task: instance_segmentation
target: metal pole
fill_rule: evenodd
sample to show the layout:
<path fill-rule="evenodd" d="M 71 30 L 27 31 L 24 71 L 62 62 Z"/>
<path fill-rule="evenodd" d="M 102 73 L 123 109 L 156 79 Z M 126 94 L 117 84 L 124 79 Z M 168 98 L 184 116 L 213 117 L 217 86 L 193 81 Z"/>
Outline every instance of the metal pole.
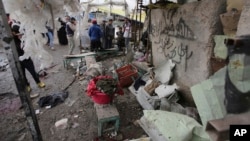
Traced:
<path fill-rule="evenodd" d="M 140 0 L 137 0 L 137 2 L 135 12 L 136 16 L 135 23 L 135 31 L 134 44 L 134 48 L 136 46 L 137 38 L 137 19 L 138 15 L 137 17 L 138 7 L 138 1 Z"/>
<path fill-rule="evenodd" d="M 147 46 L 148 50 L 150 50 L 149 54 L 150 52 L 150 61 L 149 59 L 150 63 L 149 61 L 151 67 L 152 65 L 153 67 L 153 51 L 152 47 L 151 40 L 150 36 L 152 32 L 152 28 L 151 23 L 152 25 L 151 20 L 152 16 L 151 18 L 152 14 L 151 16 L 151 9 L 149 9 L 149 13 L 148 14 L 149 18 L 148 29 L 148 35 Z M 152 1 L 150 1 L 150 4 L 152 4 Z"/>
<path fill-rule="evenodd" d="M 139 2 L 140 6 L 139 10 L 140 12 L 139 19 L 139 38 L 138 36 L 139 40 L 140 42 L 141 34 L 141 16 L 142 12 L 141 11 L 142 11 L 142 7 L 141 7 L 143 3 L 143 0 L 139 0 L 140 4 Z"/>
<path fill-rule="evenodd" d="M 19 58 L 17 52 L 16 46 L 14 42 L 13 37 L 11 33 L 10 27 L 9 27 L 5 11 L 3 4 L 3 1 L 1 0 L 0 3 L 0 39 L 2 40 L 2 44 L 5 50 L 12 72 L 14 79 L 23 107 L 24 108 L 26 117 L 29 127 L 33 140 L 34 141 L 42 141 L 42 136 L 39 127 L 38 123 L 28 92 L 26 88 L 23 72 L 20 65 Z"/>

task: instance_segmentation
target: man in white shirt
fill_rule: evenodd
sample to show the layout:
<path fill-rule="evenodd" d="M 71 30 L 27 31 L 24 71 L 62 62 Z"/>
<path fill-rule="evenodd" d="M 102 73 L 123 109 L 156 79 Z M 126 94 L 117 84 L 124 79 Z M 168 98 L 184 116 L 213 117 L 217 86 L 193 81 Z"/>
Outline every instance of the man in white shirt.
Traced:
<path fill-rule="evenodd" d="M 123 26 L 124 32 L 123 36 L 125 39 L 125 45 L 128 50 L 129 44 L 130 39 L 131 37 L 131 24 L 128 18 L 125 18 L 124 25 Z"/>

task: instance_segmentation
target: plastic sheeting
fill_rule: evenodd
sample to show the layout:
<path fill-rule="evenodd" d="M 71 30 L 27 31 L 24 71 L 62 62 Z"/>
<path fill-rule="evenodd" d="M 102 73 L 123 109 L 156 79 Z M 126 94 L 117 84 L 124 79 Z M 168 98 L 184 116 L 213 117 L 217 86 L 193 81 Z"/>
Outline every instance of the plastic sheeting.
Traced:
<path fill-rule="evenodd" d="M 227 113 L 224 104 L 225 95 L 225 91 L 224 86 L 225 88 L 225 75 L 226 69 L 224 66 L 224 68 L 215 73 L 214 75 L 210 77 L 210 79 L 204 81 L 192 87 L 191 88 L 192 95 L 200 115 L 203 126 L 206 127 L 207 123 L 207 121 L 215 119 L 223 118 Z"/>
<path fill-rule="evenodd" d="M 162 141 L 164 140 L 160 140 L 164 138 L 166 139 L 163 141 L 209 141 L 209 138 L 205 131 L 199 123 L 192 118 L 188 117 L 188 116 L 176 113 L 163 111 L 149 110 L 144 110 L 144 115 L 140 120 L 140 124 L 142 127 L 149 135 L 154 141 Z"/>
<path fill-rule="evenodd" d="M 172 60 L 168 60 L 167 62 L 163 62 L 165 63 L 161 65 L 154 70 L 155 74 L 155 79 L 159 80 L 162 84 L 168 84 L 173 75 L 172 70 L 175 66 L 175 65 Z"/>

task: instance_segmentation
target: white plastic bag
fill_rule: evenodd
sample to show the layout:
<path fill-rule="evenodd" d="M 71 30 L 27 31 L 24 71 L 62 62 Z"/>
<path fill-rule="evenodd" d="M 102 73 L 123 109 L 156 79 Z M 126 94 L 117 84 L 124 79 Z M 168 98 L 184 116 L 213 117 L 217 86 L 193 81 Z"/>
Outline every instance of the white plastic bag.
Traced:
<path fill-rule="evenodd" d="M 175 90 L 179 89 L 179 88 L 176 84 L 175 82 L 173 85 L 167 85 L 163 84 L 159 86 L 155 89 L 155 93 L 159 96 L 159 98 L 167 97 L 175 92 Z"/>
<path fill-rule="evenodd" d="M 173 75 L 172 70 L 175 66 L 175 64 L 171 61 L 173 60 L 168 60 L 167 62 L 163 64 L 159 67 L 154 70 L 155 74 L 155 79 L 159 80 L 162 84 L 168 84 L 170 80 Z"/>

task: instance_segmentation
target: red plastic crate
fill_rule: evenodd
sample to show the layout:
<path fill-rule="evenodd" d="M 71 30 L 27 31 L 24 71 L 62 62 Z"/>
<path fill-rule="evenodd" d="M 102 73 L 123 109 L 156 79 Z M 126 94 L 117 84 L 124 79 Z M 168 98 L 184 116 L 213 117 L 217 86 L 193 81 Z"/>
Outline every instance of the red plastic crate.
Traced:
<path fill-rule="evenodd" d="M 119 67 L 116 71 L 118 79 L 119 82 L 121 87 L 126 87 L 130 86 L 133 82 L 138 76 L 138 71 L 134 66 L 130 65 L 125 65 L 127 66 L 124 66 L 120 68 Z"/>

